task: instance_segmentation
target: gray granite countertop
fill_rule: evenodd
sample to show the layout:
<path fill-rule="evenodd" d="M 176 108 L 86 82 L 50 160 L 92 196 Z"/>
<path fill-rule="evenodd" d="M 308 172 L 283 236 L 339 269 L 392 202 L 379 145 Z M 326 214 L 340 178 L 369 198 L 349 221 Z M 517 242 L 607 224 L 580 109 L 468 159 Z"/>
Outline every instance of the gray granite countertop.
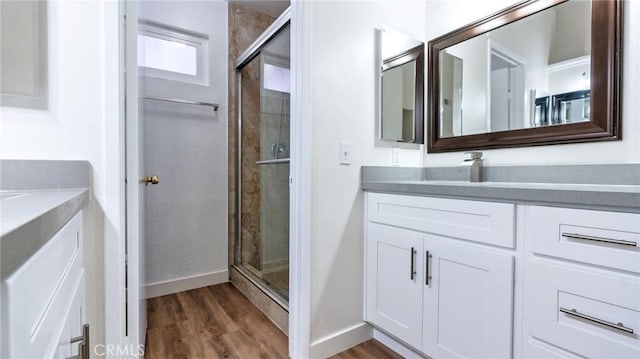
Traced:
<path fill-rule="evenodd" d="M 0 191 L 0 256 L 2 277 L 5 278 L 10 275 L 49 240 L 53 235 L 89 202 L 89 189 L 57 189 L 55 190 L 44 190 Z"/>
<path fill-rule="evenodd" d="M 88 200 L 88 189 L 58 189 L 56 190 L 48 190 L 0 191 L 0 237 L 3 238 L 10 233 L 19 229 L 44 216 L 52 215 L 58 212 L 68 212 L 72 215 L 78 212 L 79 208 L 85 205 Z M 67 221 L 72 218 L 70 216 Z"/>
<path fill-rule="evenodd" d="M 498 201 L 520 202 L 589 208 L 595 207 L 612 210 L 640 213 L 640 185 L 634 181 L 640 181 L 640 171 L 638 165 L 620 166 L 597 166 L 575 166 L 569 171 L 566 166 L 555 168 L 551 166 L 543 166 L 532 168 L 515 167 L 510 171 L 504 167 L 499 170 L 505 174 L 496 175 L 498 169 L 491 169 L 492 181 L 473 183 L 454 179 L 456 168 L 420 168 L 362 167 L 361 186 L 363 190 L 378 192 L 430 196 L 435 196 Z M 514 181 L 511 172 L 525 172 L 531 182 Z M 580 176 L 569 175 L 565 178 L 558 178 L 557 174 L 563 172 L 572 173 L 579 173 Z M 550 172 L 555 178 L 550 179 Z"/>
<path fill-rule="evenodd" d="M 0 272 L 2 280 L 7 278 L 41 248 L 72 218 L 90 201 L 91 167 L 87 161 L 51 161 L 29 160 L 0 160 Z"/>

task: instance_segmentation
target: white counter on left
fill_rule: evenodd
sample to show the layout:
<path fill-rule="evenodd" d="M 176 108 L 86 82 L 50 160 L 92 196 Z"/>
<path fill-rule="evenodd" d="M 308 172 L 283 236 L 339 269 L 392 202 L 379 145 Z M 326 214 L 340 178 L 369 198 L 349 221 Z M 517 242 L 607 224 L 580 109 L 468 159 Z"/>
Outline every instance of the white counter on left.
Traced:
<path fill-rule="evenodd" d="M 3 279 L 10 275 L 40 249 L 59 230 L 89 202 L 89 190 L 85 188 L 77 189 L 35 190 L 24 190 L 0 191 L 0 233 L 0 261 L 1 265 L 0 272 Z"/>

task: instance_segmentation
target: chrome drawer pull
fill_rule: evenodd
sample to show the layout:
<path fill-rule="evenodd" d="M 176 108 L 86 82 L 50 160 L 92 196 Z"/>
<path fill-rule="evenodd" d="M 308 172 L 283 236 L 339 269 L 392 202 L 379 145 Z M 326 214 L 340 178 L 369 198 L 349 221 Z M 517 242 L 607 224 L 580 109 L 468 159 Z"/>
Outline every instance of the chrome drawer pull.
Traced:
<path fill-rule="evenodd" d="M 575 309 L 571 309 L 571 310 L 561 307 L 559 309 L 560 312 L 573 316 L 590 321 L 616 329 L 630 334 L 634 334 L 634 329 L 626 327 L 621 322 L 617 323 L 614 323 L 600 319 L 584 314 L 580 313 Z"/>
<path fill-rule="evenodd" d="M 428 252 L 430 251 L 426 251 L 425 256 L 425 285 L 429 286 L 429 280 L 431 279 L 430 268 L 430 258 L 433 256 Z"/>
<path fill-rule="evenodd" d="M 66 359 L 90 359 L 90 333 L 89 324 L 84 324 L 82 328 L 82 336 L 72 337 L 70 340 L 70 344 L 78 343 L 78 355 L 73 356 Z"/>
<path fill-rule="evenodd" d="M 417 275 L 415 268 L 415 256 L 416 252 L 414 248 L 415 247 L 411 247 L 411 257 L 410 262 L 411 260 L 410 267 L 410 279 L 413 281 L 415 277 L 416 273 Z"/>
<path fill-rule="evenodd" d="M 637 246 L 637 242 L 624 240 L 606 238 L 602 237 L 593 236 L 571 233 L 562 232 L 562 236 L 564 237 L 576 239 L 595 241 L 603 242 L 622 245 L 631 246 Z"/>

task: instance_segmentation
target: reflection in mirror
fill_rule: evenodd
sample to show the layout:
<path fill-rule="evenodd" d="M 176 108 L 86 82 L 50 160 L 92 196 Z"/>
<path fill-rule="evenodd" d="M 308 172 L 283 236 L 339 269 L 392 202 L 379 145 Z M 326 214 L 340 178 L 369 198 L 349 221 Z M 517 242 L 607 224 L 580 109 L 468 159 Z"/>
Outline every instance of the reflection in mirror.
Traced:
<path fill-rule="evenodd" d="M 47 1 L 24 0 L 22 1 L 0 1 L 0 74 L 0 106 L 5 106 L 35 109 L 46 109 L 48 105 L 48 78 L 47 74 L 48 62 L 47 33 Z"/>
<path fill-rule="evenodd" d="M 428 135 L 427 152 L 439 152 L 552 144 L 616 140 L 621 140 L 622 78 L 622 51 L 624 0 L 523 0 L 503 10 L 429 41 Z"/>
<path fill-rule="evenodd" d="M 415 116 L 414 112 L 415 88 L 414 84 L 415 74 L 415 60 L 393 68 L 383 71 L 382 78 L 382 139 L 403 142 L 413 142 L 414 138 L 413 129 L 413 123 Z"/>
<path fill-rule="evenodd" d="M 424 91 L 424 44 L 402 33 L 389 29 L 378 30 L 380 57 L 380 92 L 379 111 L 380 115 L 379 128 L 379 138 L 386 141 L 413 143 L 424 143 L 423 131 L 424 125 L 423 95 Z"/>
<path fill-rule="evenodd" d="M 591 22 L 591 1 L 572 0 L 449 47 L 440 52 L 440 117 L 440 137 L 459 136 L 589 121 L 590 86 Z"/>
<path fill-rule="evenodd" d="M 458 136 L 462 135 L 462 76 L 463 72 L 462 59 L 445 52 L 441 54 L 441 95 L 440 99 L 441 117 L 449 120 L 442 122 L 440 137 Z"/>

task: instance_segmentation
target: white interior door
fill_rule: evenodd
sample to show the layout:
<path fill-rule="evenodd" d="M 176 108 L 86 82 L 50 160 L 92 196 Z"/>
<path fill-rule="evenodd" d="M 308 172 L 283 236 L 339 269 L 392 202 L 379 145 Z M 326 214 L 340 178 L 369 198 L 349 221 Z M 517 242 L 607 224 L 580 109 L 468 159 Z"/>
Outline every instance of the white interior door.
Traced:
<path fill-rule="evenodd" d="M 126 283 L 125 334 L 127 338 L 127 343 L 136 346 L 145 344 L 146 326 L 146 297 L 144 293 L 144 254 L 143 250 L 145 207 L 146 175 L 144 156 L 144 117 L 138 114 L 138 92 L 137 47 L 138 21 L 138 3 L 134 1 L 127 1 L 126 5 L 125 36 L 125 62 L 126 72 L 125 79 L 126 103 L 125 107 L 126 167 L 126 252 L 125 267 Z"/>
<path fill-rule="evenodd" d="M 160 183 L 148 186 L 145 201 L 145 284 L 150 297 L 168 294 L 194 277 L 209 278 L 205 284 L 213 284 L 228 279 L 228 148 L 227 115 L 228 69 L 227 2 L 218 0 L 184 3 L 173 1 L 154 1 L 140 2 L 139 9 L 138 47 L 139 95 L 143 98 L 140 102 L 139 116 L 144 118 L 144 160 L 148 176 L 157 175 Z M 187 286 L 180 290 L 192 289 Z M 172 289 L 166 283 L 172 283 Z"/>

